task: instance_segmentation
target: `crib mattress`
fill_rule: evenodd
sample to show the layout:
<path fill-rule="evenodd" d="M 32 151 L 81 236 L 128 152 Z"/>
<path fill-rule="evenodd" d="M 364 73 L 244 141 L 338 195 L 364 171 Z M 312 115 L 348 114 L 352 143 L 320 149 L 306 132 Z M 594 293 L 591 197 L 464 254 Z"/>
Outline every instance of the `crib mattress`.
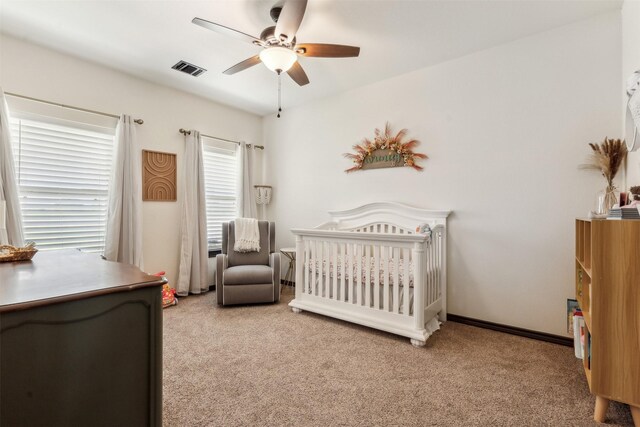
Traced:
<path fill-rule="evenodd" d="M 370 257 L 362 256 L 360 259 L 361 283 L 366 283 L 367 277 L 367 268 L 369 271 L 369 280 L 371 284 L 375 283 L 376 273 L 378 276 L 380 285 L 384 284 L 385 271 L 384 267 L 385 259 L 380 259 L 377 267 L 375 257 Z M 354 283 L 357 279 L 358 273 L 358 257 L 354 256 L 341 255 L 337 257 L 337 276 L 338 280 L 342 280 L 343 264 L 346 280 L 350 280 L 354 277 Z M 333 279 L 334 271 L 333 259 L 328 260 L 324 259 L 313 259 L 305 264 L 311 273 L 315 263 L 315 268 L 316 274 L 321 274 L 326 277 L 326 266 L 329 262 L 329 277 Z M 402 258 L 398 260 L 398 273 L 399 285 L 402 286 L 406 283 L 404 266 L 405 260 Z M 392 286 L 395 275 L 395 263 L 393 259 L 387 259 L 388 266 L 387 270 L 389 283 Z M 413 262 L 409 261 L 409 269 L 408 286 L 413 287 Z"/>
<path fill-rule="evenodd" d="M 345 266 L 346 287 L 342 287 L 341 281 L 342 275 L 342 267 L 346 257 L 338 257 L 337 262 L 337 273 L 340 299 L 345 302 L 350 301 L 354 302 L 359 288 L 362 296 L 366 294 L 365 288 L 369 286 L 371 295 L 369 306 L 374 308 L 375 302 L 379 301 L 376 309 L 383 309 L 384 293 L 384 261 L 381 260 L 381 267 L 376 270 L 375 259 L 371 257 L 369 262 L 364 256 L 361 260 L 362 277 L 359 286 L 354 279 L 351 283 L 351 277 L 357 278 L 358 270 L 357 259 L 353 258 L 353 263 L 348 262 L 348 257 Z M 333 267 L 333 261 L 321 260 L 316 260 L 315 265 L 316 278 L 311 278 L 312 285 L 305 291 L 309 294 L 318 294 L 326 298 L 337 299 L 339 295 L 335 295 L 331 283 L 334 274 Z M 399 290 L 398 297 L 399 313 L 404 315 L 404 267 L 403 260 L 399 260 L 398 286 Z M 393 280 L 395 266 L 392 259 L 389 264 L 388 299 L 390 308 L 394 303 Z M 412 263 L 410 261 L 409 284 L 409 314 L 413 315 L 413 296 L 414 292 L 413 285 Z M 314 260 L 306 264 L 310 275 L 313 275 Z M 370 267 L 370 279 L 368 285 L 366 281 L 366 267 Z M 379 274 L 379 283 L 376 290 L 375 279 L 375 274 Z M 329 262 L 329 279 L 327 282 L 326 266 Z M 378 299 L 372 296 L 378 293 Z M 350 292 L 354 293 L 350 299 Z M 324 280 L 318 280 L 321 276 Z"/>

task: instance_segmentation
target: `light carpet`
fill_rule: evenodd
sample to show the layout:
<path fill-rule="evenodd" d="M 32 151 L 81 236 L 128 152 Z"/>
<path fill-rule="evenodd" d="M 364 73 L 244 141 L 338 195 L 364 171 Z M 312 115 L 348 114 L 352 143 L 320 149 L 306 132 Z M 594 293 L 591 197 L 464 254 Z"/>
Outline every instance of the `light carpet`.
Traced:
<path fill-rule="evenodd" d="M 571 348 L 449 322 L 431 337 L 424 348 L 413 348 L 408 339 L 341 321 L 309 313 L 294 314 L 287 305 L 292 296 L 285 295 L 280 303 L 254 306 L 220 307 L 215 304 L 215 291 L 203 295 L 181 298 L 178 305 L 164 310 L 164 330 L 163 421 L 165 426 L 586 426 L 597 425 L 592 419 L 595 400 L 589 393 L 584 373 Z M 608 426 L 633 426 L 628 406 L 612 402 L 607 415 Z"/>

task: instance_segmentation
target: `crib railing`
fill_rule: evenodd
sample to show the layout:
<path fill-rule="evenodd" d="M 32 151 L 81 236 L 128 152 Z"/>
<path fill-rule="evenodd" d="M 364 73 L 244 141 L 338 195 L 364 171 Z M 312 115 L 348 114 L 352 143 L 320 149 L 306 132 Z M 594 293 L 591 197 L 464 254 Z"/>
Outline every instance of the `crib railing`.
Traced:
<path fill-rule="evenodd" d="M 430 319 L 443 308 L 442 300 L 443 260 L 443 226 L 435 226 L 430 237 L 403 228 L 382 224 L 368 224 L 351 230 L 332 230 L 328 227 L 308 230 L 292 230 L 296 237 L 296 300 L 321 300 L 326 303 L 339 305 L 343 308 L 362 311 L 373 310 L 376 316 L 387 316 L 393 321 L 403 316 L 403 321 L 418 329 L 424 328 L 425 318 Z"/>

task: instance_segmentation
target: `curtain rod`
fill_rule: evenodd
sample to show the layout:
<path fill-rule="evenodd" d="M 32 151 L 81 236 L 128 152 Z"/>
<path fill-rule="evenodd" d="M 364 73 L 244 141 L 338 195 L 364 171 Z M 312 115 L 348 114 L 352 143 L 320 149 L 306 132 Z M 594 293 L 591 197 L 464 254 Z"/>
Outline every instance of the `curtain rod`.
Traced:
<path fill-rule="evenodd" d="M 8 92 L 4 92 L 5 95 L 29 100 L 36 102 L 52 105 L 60 107 L 89 113 L 93 114 L 106 116 L 120 119 L 120 116 L 118 115 L 87 109 L 49 101 Z M 142 124 L 145 122 L 141 119 L 135 119 L 134 122 L 138 124 Z"/>
<path fill-rule="evenodd" d="M 212 138 L 210 139 L 215 139 L 239 145 L 241 144 L 241 142 L 227 139 L 214 136 L 212 136 L 204 134 L 200 134 L 201 137 Z M 186 130 L 182 127 L 179 131 L 179 132 L 185 135 L 190 135 L 191 131 L 190 130 Z M 264 150 L 264 146 L 260 145 L 257 145 L 247 144 L 248 147 L 255 147 L 253 148 Z"/>

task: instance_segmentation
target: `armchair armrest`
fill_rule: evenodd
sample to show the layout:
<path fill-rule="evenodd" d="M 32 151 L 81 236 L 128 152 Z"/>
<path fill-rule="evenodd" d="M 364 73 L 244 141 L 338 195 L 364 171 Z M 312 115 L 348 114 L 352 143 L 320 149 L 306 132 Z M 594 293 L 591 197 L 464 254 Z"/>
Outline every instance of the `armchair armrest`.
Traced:
<path fill-rule="evenodd" d="M 269 260 L 269 264 L 273 271 L 273 276 L 274 298 L 274 302 L 279 301 L 280 297 L 281 282 L 280 275 L 281 277 L 280 256 L 281 255 L 278 251 L 270 254 Z"/>
<path fill-rule="evenodd" d="M 217 303 L 221 305 L 223 304 L 223 275 L 224 271 L 228 266 L 228 259 L 226 254 L 217 254 L 216 257 L 216 291 Z"/>

